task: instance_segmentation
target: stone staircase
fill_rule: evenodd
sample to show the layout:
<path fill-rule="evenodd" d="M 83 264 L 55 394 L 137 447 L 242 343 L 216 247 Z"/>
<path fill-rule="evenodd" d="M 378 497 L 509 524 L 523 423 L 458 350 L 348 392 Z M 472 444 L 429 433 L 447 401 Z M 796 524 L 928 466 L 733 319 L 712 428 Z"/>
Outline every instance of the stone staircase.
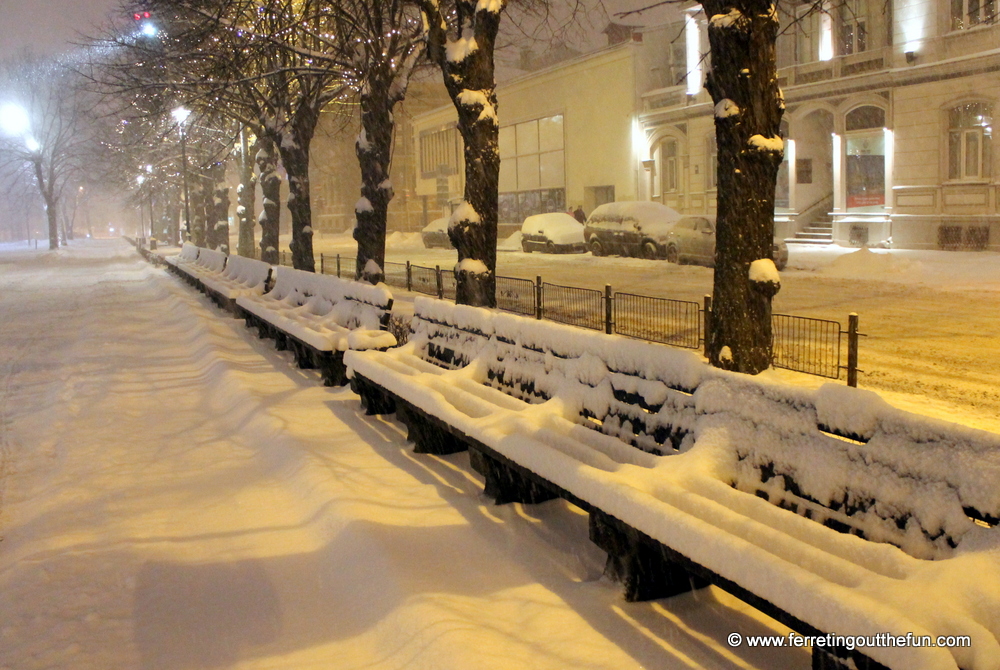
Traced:
<path fill-rule="evenodd" d="M 833 239 L 832 234 L 833 230 L 832 217 L 828 214 L 822 214 L 811 223 L 801 230 L 796 232 L 794 236 L 785 240 L 786 243 L 805 244 L 833 244 Z"/>

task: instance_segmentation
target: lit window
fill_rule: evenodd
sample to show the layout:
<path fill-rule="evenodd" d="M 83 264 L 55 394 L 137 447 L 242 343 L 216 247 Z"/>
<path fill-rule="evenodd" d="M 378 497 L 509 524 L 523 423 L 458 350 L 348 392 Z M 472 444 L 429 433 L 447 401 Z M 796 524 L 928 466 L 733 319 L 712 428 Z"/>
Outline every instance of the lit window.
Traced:
<path fill-rule="evenodd" d="M 839 17 L 840 39 L 840 55 L 848 55 L 866 51 L 868 46 L 867 22 L 868 8 L 867 0 L 848 0 L 840 6 Z"/>
<path fill-rule="evenodd" d="M 949 161 L 948 168 L 948 179 L 956 179 L 985 178 L 991 176 L 992 153 L 991 149 L 992 133 L 992 105 L 984 103 L 969 103 L 953 108 L 949 113 L 948 152 Z"/>
<path fill-rule="evenodd" d="M 715 136 L 713 135 L 708 139 L 706 177 L 706 181 L 707 189 L 714 189 L 717 185 L 718 159 L 718 150 Z"/>
<path fill-rule="evenodd" d="M 995 23 L 997 18 L 995 10 L 995 0 L 951 0 L 951 29 L 956 30 L 966 29 L 983 24 Z"/>
<path fill-rule="evenodd" d="M 661 145 L 661 182 L 663 192 L 668 193 L 676 192 L 678 189 L 678 172 L 677 168 L 678 154 L 678 148 L 677 141 L 673 139 L 667 139 Z"/>

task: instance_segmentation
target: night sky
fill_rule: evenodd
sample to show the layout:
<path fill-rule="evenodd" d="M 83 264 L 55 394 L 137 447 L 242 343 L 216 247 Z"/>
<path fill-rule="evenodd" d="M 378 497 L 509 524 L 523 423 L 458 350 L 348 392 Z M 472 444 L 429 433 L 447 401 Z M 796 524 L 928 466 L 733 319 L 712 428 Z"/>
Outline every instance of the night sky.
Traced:
<path fill-rule="evenodd" d="M 96 34 L 99 26 L 107 22 L 107 18 L 119 6 L 119 0 L 0 0 L 0 58 L 6 58 L 27 48 L 38 54 L 53 54 L 73 47 L 69 44 L 78 39 L 80 33 Z"/>

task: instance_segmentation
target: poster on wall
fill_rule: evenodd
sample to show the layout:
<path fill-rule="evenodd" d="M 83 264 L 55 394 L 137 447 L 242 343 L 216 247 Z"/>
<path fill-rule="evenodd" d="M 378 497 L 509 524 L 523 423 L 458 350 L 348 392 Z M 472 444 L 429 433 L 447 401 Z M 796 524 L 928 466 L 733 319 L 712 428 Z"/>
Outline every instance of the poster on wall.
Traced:
<path fill-rule="evenodd" d="M 875 207 L 885 206 L 885 167 L 884 142 L 882 133 L 865 136 L 848 138 L 846 164 L 847 195 L 846 204 L 848 209 Z"/>

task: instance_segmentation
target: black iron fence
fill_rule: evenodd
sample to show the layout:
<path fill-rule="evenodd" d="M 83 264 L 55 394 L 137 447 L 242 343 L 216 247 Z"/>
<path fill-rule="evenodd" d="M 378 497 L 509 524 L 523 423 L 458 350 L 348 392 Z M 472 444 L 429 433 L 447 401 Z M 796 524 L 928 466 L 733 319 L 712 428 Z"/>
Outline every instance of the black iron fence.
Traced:
<path fill-rule="evenodd" d="M 772 314 L 772 363 L 774 367 L 787 369 L 835 379 L 840 377 L 841 363 L 841 324 L 835 321 L 781 314 Z"/>
<path fill-rule="evenodd" d="M 694 302 L 612 291 L 611 285 L 603 291 L 543 282 L 541 276 L 534 280 L 496 276 L 496 295 L 498 309 L 523 315 L 690 349 L 699 349 L 706 343 L 710 325 L 711 301 L 706 297 L 704 305 Z M 776 367 L 838 380 L 842 370 L 846 370 L 848 385 L 857 385 L 858 324 L 856 315 L 851 314 L 847 331 L 836 321 L 782 314 L 772 314 L 772 364 Z M 454 271 L 405 263 L 385 262 L 386 283 L 397 288 L 449 300 L 455 300 L 456 280 Z M 319 270 L 324 273 L 354 279 L 356 272 L 355 257 L 320 254 Z M 280 265 L 291 265 L 291 253 L 282 251 L 279 260 Z M 843 335 L 847 335 L 847 365 L 842 364 Z"/>
<path fill-rule="evenodd" d="M 680 347 L 696 349 L 701 346 L 703 317 L 700 303 L 617 292 L 614 295 L 614 329 L 616 333 L 636 338 L 659 342 Z"/>

